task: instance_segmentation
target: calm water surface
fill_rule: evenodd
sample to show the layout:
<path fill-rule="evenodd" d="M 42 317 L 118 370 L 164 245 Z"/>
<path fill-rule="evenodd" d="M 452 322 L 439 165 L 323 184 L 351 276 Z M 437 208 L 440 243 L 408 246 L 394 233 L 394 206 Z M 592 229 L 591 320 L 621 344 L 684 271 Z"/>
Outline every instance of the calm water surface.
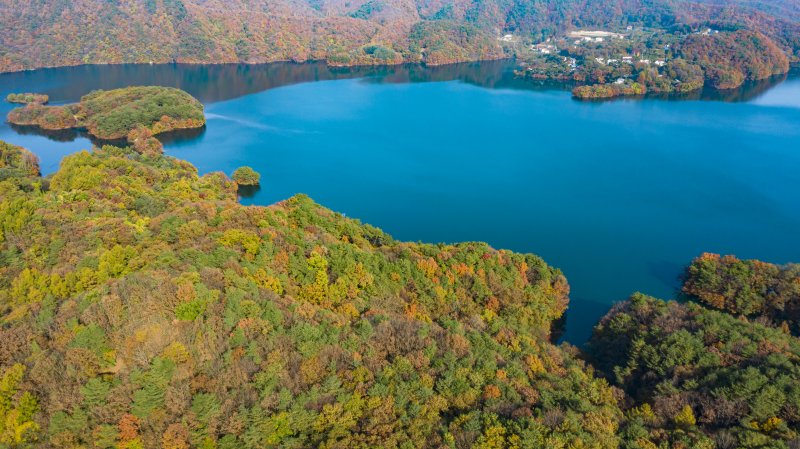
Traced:
<path fill-rule="evenodd" d="M 457 65 L 433 69 L 414 66 L 368 69 L 330 69 L 318 64 L 276 64 L 261 66 L 96 66 L 46 70 L 0 76 L 0 96 L 17 90 L 47 93 L 54 104 L 74 101 L 92 89 L 148 84 L 175 86 L 186 90 L 205 102 L 208 121 L 205 131 L 166 138 L 166 152 L 194 163 L 202 173 L 250 165 L 262 174 L 262 189 L 242 201 L 246 204 L 269 204 L 303 191 L 321 204 L 384 229 L 399 239 L 431 242 L 486 241 L 496 247 L 535 253 L 564 271 L 572 287 L 565 339 L 581 344 L 610 305 L 637 290 L 667 299 L 676 295 L 682 268 L 701 251 L 712 251 L 782 263 L 800 259 L 800 77 L 795 74 L 728 92 L 704 92 L 676 102 L 653 99 L 589 103 L 574 101 L 565 88 L 515 79 L 507 62 Z M 86 137 L 76 133 L 45 135 L 0 124 L 0 139 L 30 148 L 40 156 L 44 173 L 54 172 L 63 156 L 92 145 Z M 0 111 L 4 116 L 12 106 L 3 102 Z"/>

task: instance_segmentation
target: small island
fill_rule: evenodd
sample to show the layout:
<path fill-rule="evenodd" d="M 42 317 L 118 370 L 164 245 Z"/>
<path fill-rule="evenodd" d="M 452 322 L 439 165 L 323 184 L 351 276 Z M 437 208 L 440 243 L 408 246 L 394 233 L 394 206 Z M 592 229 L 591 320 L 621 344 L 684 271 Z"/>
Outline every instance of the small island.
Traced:
<path fill-rule="evenodd" d="M 252 168 L 248 166 L 243 166 L 238 168 L 234 171 L 232 175 L 232 179 L 240 186 L 258 186 L 260 182 L 260 174 Z"/>
<path fill-rule="evenodd" d="M 13 93 L 6 96 L 6 101 L 10 103 L 25 104 L 46 104 L 49 100 L 49 96 L 44 94 L 30 93 Z"/>
<path fill-rule="evenodd" d="M 24 126 L 36 126 L 46 130 L 84 129 L 92 136 L 101 140 L 112 141 L 126 139 L 138 151 L 145 154 L 161 153 L 163 145 L 153 136 L 174 130 L 200 128 L 206 124 L 202 103 L 184 91 L 174 88 L 155 86 L 138 86 L 111 90 L 97 90 L 83 96 L 78 103 L 61 106 L 47 106 L 37 103 L 31 103 L 13 110 L 8 114 L 7 119 L 12 124 Z"/>
<path fill-rule="evenodd" d="M 623 82 L 621 83 L 587 85 L 576 87 L 572 92 L 575 98 L 588 100 L 595 99 L 606 99 L 621 96 L 640 96 L 646 94 L 647 90 L 646 86 L 636 82 L 631 83 Z"/>

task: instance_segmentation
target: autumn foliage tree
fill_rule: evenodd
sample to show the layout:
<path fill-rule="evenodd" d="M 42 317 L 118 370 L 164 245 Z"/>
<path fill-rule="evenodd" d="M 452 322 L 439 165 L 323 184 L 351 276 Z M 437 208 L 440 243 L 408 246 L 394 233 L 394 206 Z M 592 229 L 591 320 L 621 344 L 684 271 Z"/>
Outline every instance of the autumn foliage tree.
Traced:
<path fill-rule="evenodd" d="M 255 170 L 248 166 L 238 167 L 232 174 L 232 179 L 237 182 L 237 184 L 244 186 L 249 186 L 258 185 L 260 181 L 260 174 L 255 171 Z"/>

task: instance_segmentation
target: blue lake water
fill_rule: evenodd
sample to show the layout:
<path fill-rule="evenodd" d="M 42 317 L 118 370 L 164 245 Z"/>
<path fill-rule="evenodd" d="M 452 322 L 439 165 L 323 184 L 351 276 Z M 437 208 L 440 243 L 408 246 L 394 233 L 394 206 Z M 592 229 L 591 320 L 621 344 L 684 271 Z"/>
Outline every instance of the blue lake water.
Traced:
<path fill-rule="evenodd" d="M 781 263 L 800 260 L 800 77 L 795 74 L 727 92 L 703 92 L 681 100 L 648 99 L 590 103 L 574 101 L 566 88 L 516 79 L 509 63 L 498 62 L 431 68 L 412 66 L 365 69 L 332 69 L 316 64 L 276 64 L 261 66 L 89 66 L 0 75 L 0 95 L 20 91 L 47 92 L 53 104 L 72 102 L 92 89 L 147 84 L 171 85 L 185 89 L 205 102 L 208 122 L 203 132 L 166 138 L 166 153 L 191 161 L 203 173 L 250 165 L 262 174 L 262 188 L 242 203 L 267 205 L 302 192 L 326 206 L 384 229 L 398 239 L 431 242 L 486 241 L 496 247 L 537 254 L 565 272 L 573 290 L 564 333 L 568 341 L 581 344 L 610 305 L 637 291 L 665 298 L 675 297 L 683 267 L 700 252 L 709 251 Z M 0 139 L 30 148 L 40 156 L 44 173 L 55 172 L 62 156 L 92 145 L 84 135 L 64 133 L 46 136 L 1 124 Z M 0 111 L 4 116 L 12 106 L 3 102 Z"/>

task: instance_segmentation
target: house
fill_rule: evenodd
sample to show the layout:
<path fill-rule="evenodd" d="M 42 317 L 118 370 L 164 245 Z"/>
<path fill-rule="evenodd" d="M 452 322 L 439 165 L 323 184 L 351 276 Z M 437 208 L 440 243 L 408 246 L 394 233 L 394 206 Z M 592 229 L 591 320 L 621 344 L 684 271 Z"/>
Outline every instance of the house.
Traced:
<path fill-rule="evenodd" d="M 656 60 L 654 63 L 656 66 L 661 67 L 665 66 L 666 62 L 663 60 Z"/>
<path fill-rule="evenodd" d="M 621 85 L 625 83 L 625 78 L 618 78 L 615 82 L 614 84 L 619 85 Z"/>
<path fill-rule="evenodd" d="M 598 58 L 600 57 L 596 58 L 595 57 L 595 61 L 602 65 L 605 65 L 605 60 L 602 58 Z"/>
<path fill-rule="evenodd" d="M 498 39 L 504 42 L 512 42 L 513 40 L 513 35 L 511 34 L 507 34 L 502 37 Z"/>
<path fill-rule="evenodd" d="M 569 62 L 567 57 L 564 57 L 564 62 L 568 62 L 568 64 L 573 70 L 577 68 L 577 60 L 574 58 L 569 58 Z"/>
<path fill-rule="evenodd" d="M 612 64 L 619 63 L 619 60 L 617 59 L 609 59 L 605 62 L 608 64 Z"/>
<path fill-rule="evenodd" d="M 602 37 L 597 37 L 596 39 L 595 37 L 595 42 L 603 42 L 604 40 L 604 38 Z"/>
<path fill-rule="evenodd" d="M 625 56 L 622 58 L 622 62 L 624 63 L 631 64 L 633 63 L 632 56 Z"/>
<path fill-rule="evenodd" d="M 647 64 L 648 65 L 652 62 L 648 59 L 641 59 L 640 58 L 639 63 Z"/>

